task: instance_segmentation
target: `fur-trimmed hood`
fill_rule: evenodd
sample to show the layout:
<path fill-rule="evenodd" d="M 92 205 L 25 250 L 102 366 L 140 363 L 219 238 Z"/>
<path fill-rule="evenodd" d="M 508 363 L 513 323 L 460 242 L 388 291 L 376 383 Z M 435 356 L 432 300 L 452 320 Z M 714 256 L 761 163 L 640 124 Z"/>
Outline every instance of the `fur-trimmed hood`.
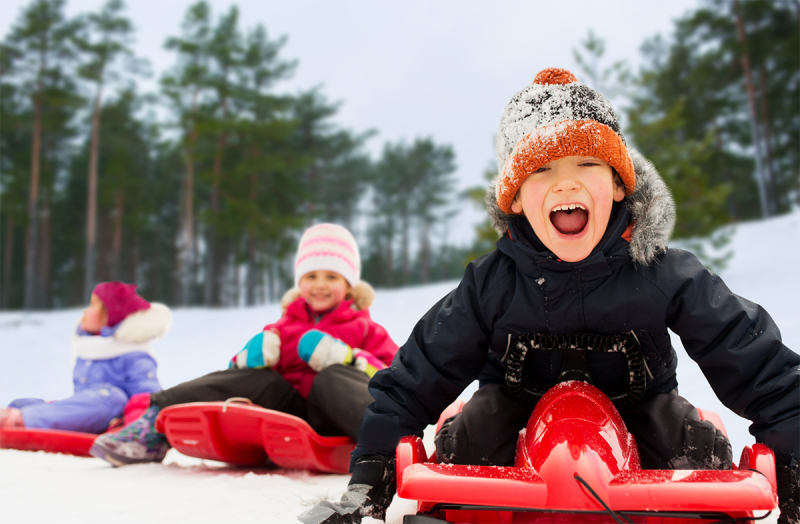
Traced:
<path fill-rule="evenodd" d="M 359 310 L 367 310 L 373 303 L 375 298 L 375 294 L 374 290 L 370 284 L 364 281 L 361 281 L 352 287 L 346 298 L 353 300 L 353 308 Z M 300 289 L 296 287 L 287 291 L 282 298 L 281 302 L 282 310 L 285 313 L 290 304 L 296 300 L 300 295 Z"/>
<path fill-rule="evenodd" d="M 139 343 L 157 340 L 164 337 L 170 329 L 172 320 L 172 315 L 170 309 L 165 305 L 160 303 L 152 302 L 150 309 L 139 311 L 128 316 L 122 321 L 114 334 L 114 338 L 122 342 L 135 343 Z"/>
<path fill-rule="evenodd" d="M 151 343 L 165 336 L 171 327 L 172 317 L 170 309 L 164 304 L 153 302 L 150 308 L 138 311 L 127 316 L 118 326 L 112 336 L 82 336 L 78 334 L 79 318 L 72 336 L 73 360 L 80 358 L 87 360 L 104 360 L 131 353 L 144 352 L 156 358 Z"/>
<path fill-rule="evenodd" d="M 634 149 L 629 147 L 629 153 L 633 163 L 636 176 L 635 188 L 632 194 L 626 197 L 623 201 L 631 214 L 634 225 L 628 251 L 635 264 L 649 266 L 659 254 L 666 251 L 668 242 L 673 230 L 675 221 L 675 204 L 668 188 L 651 162 Z M 493 226 L 500 236 L 506 233 L 510 221 L 514 215 L 507 214 L 500 209 L 495 196 L 496 182 L 492 181 L 486 192 L 485 202 Z"/>

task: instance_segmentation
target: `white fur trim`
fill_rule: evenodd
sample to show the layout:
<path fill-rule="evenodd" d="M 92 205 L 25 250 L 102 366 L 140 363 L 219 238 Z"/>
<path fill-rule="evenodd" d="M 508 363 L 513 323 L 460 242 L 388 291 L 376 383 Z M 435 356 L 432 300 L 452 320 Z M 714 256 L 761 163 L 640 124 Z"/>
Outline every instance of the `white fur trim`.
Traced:
<path fill-rule="evenodd" d="M 171 310 L 165 305 L 153 302 L 149 309 L 136 312 L 125 318 L 120 324 L 113 337 L 121 342 L 136 343 L 146 342 L 159 339 L 166 335 L 170 328 L 172 320 Z"/>
<path fill-rule="evenodd" d="M 113 337 L 91 336 L 83 336 L 75 335 L 73 338 L 73 367 L 77 358 L 88 360 L 106 360 L 118 357 L 129 353 L 142 352 L 146 353 L 155 359 L 156 357 L 153 348 L 149 342 L 139 343 L 132 343 L 120 341 Z"/>
<path fill-rule="evenodd" d="M 163 337 L 168 331 L 171 325 L 171 312 L 167 306 L 159 303 L 151 303 L 151 307 L 146 310 L 139 311 L 128 316 L 120 324 L 113 336 L 106 337 L 98 336 L 81 336 L 77 334 L 77 328 L 80 324 L 81 318 L 77 322 L 72 336 L 73 358 L 73 367 L 77 358 L 88 360 L 105 360 L 136 352 L 145 352 L 155 359 L 156 355 L 152 347 L 151 342 Z"/>

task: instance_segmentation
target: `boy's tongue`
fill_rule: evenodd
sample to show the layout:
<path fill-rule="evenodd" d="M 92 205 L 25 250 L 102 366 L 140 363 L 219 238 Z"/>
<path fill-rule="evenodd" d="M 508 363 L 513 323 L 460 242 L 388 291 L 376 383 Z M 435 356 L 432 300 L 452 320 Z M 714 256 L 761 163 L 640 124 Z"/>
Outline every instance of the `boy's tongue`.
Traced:
<path fill-rule="evenodd" d="M 588 221 L 588 212 L 577 208 L 573 210 L 565 211 L 561 210 L 550 213 L 551 222 L 558 231 L 564 234 L 576 234 L 583 230 Z"/>

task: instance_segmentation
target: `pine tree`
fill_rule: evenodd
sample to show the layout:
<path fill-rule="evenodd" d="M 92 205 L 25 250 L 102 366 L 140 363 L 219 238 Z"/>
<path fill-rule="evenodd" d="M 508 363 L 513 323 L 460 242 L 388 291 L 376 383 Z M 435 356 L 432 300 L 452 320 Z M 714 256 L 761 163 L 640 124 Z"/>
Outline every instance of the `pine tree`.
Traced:
<path fill-rule="evenodd" d="M 24 272 L 24 306 L 27 311 L 37 306 L 37 253 L 40 246 L 39 213 L 42 165 L 43 136 L 48 130 L 47 113 L 59 103 L 59 99 L 64 97 L 64 89 L 59 85 L 63 76 L 61 72 L 72 55 L 71 41 L 76 30 L 76 24 L 66 19 L 63 9 L 64 0 L 36 0 L 23 11 L 3 46 L 3 78 L 22 89 L 16 93 L 29 92 L 32 111 L 32 129 L 30 145 L 30 157 L 28 161 L 30 175 L 27 199 L 27 224 Z M 11 267 L 5 269 L 10 276 Z M 13 240 L 8 249 L 13 248 Z M 13 235 L 13 226 L 9 232 Z"/>
<path fill-rule="evenodd" d="M 199 131 L 198 112 L 204 94 L 208 89 L 208 59 L 207 52 L 210 36 L 210 9 L 205 0 L 190 6 L 184 18 L 181 36 L 169 38 L 164 47 L 177 53 L 177 63 L 174 69 L 162 77 L 162 92 L 166 95 L 177 118 L 182 135 L 181 140 L 185 169 L 181 195 L 181 224 L 177 239 L 179 256 L 176 261 L 177 273 L 176 277 L 180 283 L 180 304 L 189 305 L 195 268 L 195 185 L 196 145 Z"/>
<path fill-rule="evenodd" d="M 120 59 L 133 57 L 130 47 L 132 43 L 133 27 L 130 21 L 123 15 L 124 3 L 120 0 L 108 0 L 99 13 L 88 14 L 85 21 L 85 32 L 78 41 L 80 48 L 86 59 L 80 69 L 80 76 L 94 84 L 95 89 L 91 111 L 91 139 L 88 175 L 88 193 L 87 204 L 84 294 L 88 298 L 95 283 L 97 212 L 98 162 L 100 138 L 101 114 L 104 89 L 109 81 L 115 79 L 116 75 L 115 67 Z M 127 70 L 137 71 L 142 65 L 128 59 Z"/>

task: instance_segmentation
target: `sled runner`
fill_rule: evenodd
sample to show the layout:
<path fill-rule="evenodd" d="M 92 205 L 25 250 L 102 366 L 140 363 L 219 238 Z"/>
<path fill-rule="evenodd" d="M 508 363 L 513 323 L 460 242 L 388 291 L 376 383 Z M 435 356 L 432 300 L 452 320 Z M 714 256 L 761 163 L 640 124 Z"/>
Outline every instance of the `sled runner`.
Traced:
<path fill-rule="evenodd" d="M 98 435 L 94 434 L 61 430 L 16 428 L 0 429 L 0 449 L 11 449 L 27 451 L 41 451 L 68 454 L 83 457 L 90 457 L 89 450 Z"/>
<path fill-rule="evenodd" d="M 355 445 L 348 437 L 341 436 L 329 437 L 320 436 L 303 420 L 294 416 L 256 406 L 236 403 L 231 400 L 224 402 L 205 402 L 184 404 L 167 407 L 160 412 L 156 422 L 156 429 L 165 434 L 171 445 L 185 455 L 244 466 L 263 466 L 270 462 L 282 468 L 293 469 L 308 469 L 322 472 L 348 473 L 350 454 Z"/>
<path fill-rule="evenodd" d="M 730 471 L 708 470 L 642 470 L 635 441 L 612 403 L 600 390 L 585 382 L 567 381 L 556 385 L 540 399 L 517 443 L 515 467 L 503 467 L 438 464 L 435 457 L 428 458 L 419 437 L 403 437 L 397 449 L 398 496 L 418 501 L 417 515 L 404 517 L 404 524 L 445 522 L 504 523 L 575 522 L 577 515 L 581 522 L 637 523 L 720 522 L 744 522 L 753 518 L 753 511 L 775 509 L 777 505 L 774 453 L 762 443 L 744 447 L 738 467 Z M 699 410 L 703 419 L 711 421 L 724 433 L 719 417 L 713 412 Z M 439 421 L 456 413 L 447 410 Z"/>

